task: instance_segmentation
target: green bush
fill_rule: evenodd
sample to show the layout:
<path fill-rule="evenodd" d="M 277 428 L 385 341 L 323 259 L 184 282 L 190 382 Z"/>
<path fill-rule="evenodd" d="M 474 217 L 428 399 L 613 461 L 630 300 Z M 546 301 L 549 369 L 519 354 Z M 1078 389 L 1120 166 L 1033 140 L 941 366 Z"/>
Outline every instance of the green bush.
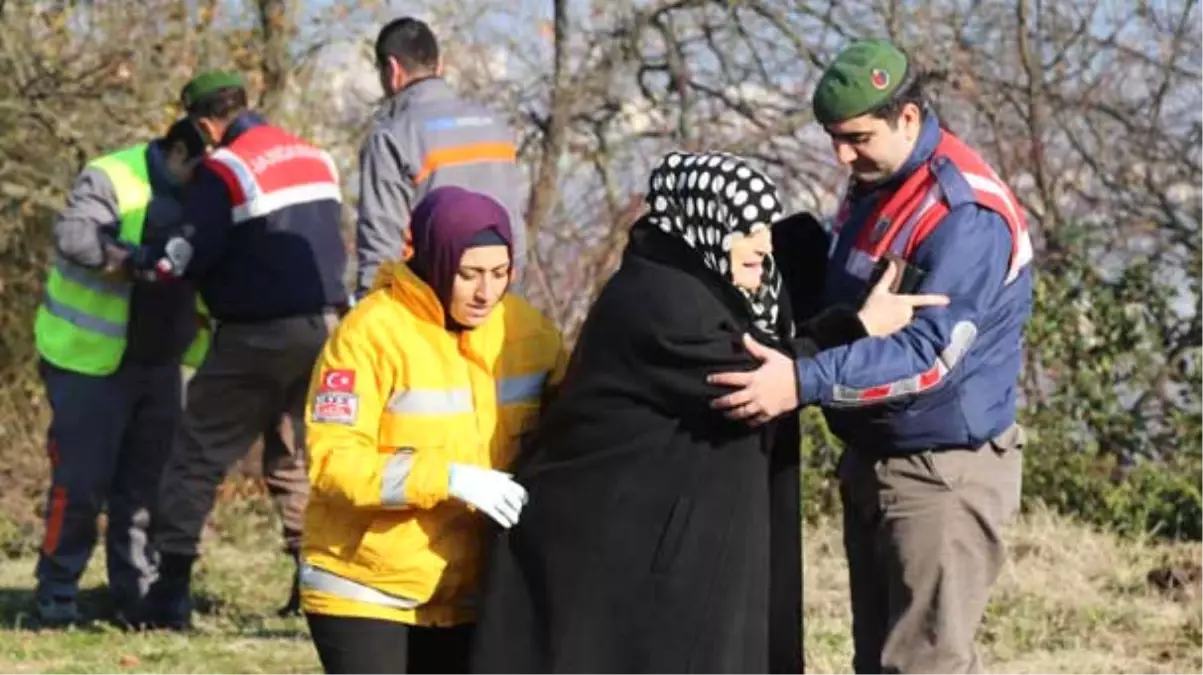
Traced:
<path fill-rule="evenodd" d="M 1039 501 L 1063 513 L 1070 514 L 1086 522 L 1126 535 L 1198 541 L 1203 538 L 1203 497 L 1200 490 L 1200 477 L 1203 467 L 1198 455 L 1187 453 L 1173 457 L 1164 464 L 1141 460 L 1132 466 L 1122 466 L 1111 453 L 1092 453 L 1037 441 L 1031 445 L 1025 455 L 1024 496 L 1026 502 Z"/>
<path fill-rule="evenodd" d="M 1197 271 L 1203 266 L 1199 251 L 1193 251 L 1184 280 L 1159 274 L 1152 260 L 1133 257 L 1123 267 L 1101 272 L 1087 226 L 1067 222 L 1057 233 L 1062 256 L 1038 264 L 1032 317 L 1025 330 L 1025 365 L 1021 380 L 1021 420 L 1032 439 L 1025 452 L 1024 501 L 1027 507 L 1039 502 L 1084 521 L 1127 535 L 1189 540 L 1203 539 L 1200 477 L 1203 472 L 1203 399 L 1198 317 L 1182 310 L 1183 290 L 1196 299 L 1203 293 Z M 838 507 L 838 493 L 833 476 L 839 449 L 816 410 L 804 412 L 805 513 L 809 519 Z"/>
<path fill-rule="evenodd" d="M 838 513 L 840 506 L 840 501 L 836 471 L 839 456 L 843 446 L 828 428 L 822 414 L 818 408 L 810 407 L 801 414 L 802 434 L 802 510 L 804 519 L 813 524 L 823 517 Z"/>
<path fill-rule="evenodd" d="M 1035 440 L 1025 449 L 1024 466 L 1023 507 L 1027 510 L 1038 504 L 1125 536 L 1197 541 L 1203 539 L 1203 496 L 1199 487 L 1203 464 L 1198 453 L 1185 452 L 1163 463 L 1141 461 L 1130 467 L 1122 467 L 1113 454 L 1088 451 L 1065 444 L 1044 442 L 1040 433 L 1034 432 Z M 839 512 L 839 496 L 835 472 L 840 451 L 839 442 L 830 433 L 817 410 L 813 409 L 803 413 L 803 515 L 810 522 Z"/>

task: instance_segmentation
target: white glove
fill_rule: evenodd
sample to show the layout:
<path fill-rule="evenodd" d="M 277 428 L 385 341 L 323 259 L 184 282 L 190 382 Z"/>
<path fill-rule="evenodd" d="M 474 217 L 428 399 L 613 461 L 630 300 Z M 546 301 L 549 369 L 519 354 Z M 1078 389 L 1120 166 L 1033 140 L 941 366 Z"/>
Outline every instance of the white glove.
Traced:
<path fill-rule="evenodd" d="M 526 503 L 528 498 L 525 488 L 513 481 L 510 474 L 481 467 L 462 464 L 450 464 L 448 491 L 451 496 L 475 507 L 507 529 L 517 523 L 522 509 Z"/>
<path fill-rule="evenodd" d="M 166 242 L 165 249 L 165 255 L 156 264 L 156 271 L 164 278 L 178 278 L 182 277 L 193 255 L 193 247 L 189 241 L 180 237 L 173 237 Z"/>

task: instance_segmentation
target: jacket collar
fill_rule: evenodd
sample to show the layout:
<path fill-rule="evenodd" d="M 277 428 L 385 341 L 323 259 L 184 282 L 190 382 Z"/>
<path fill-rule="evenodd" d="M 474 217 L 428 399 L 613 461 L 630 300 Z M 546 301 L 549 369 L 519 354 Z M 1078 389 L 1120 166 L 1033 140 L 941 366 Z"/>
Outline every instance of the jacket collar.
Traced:
<path fill-rule="evenodd" d="M 377 285 L 388 287 L 391 294 L 411 310 L 415 316 L 422 320 L 442 326 L 444 322 L 445 311 L 433 289 L 423 281 L 404 262 L 392 262 L 379 267 Z"/>
<path fill-rule="evenodd" d="M 403 262 L 394 262 L 382 265 L 379 269 L 375 286 L 379 288 L 387 287 L 391 296 L 410 310 L 418 320 L 430 323 L 446 331 L 449 338 L 456 340 L 464 354 L 491 363 L 494 359 L 486 359 L 486 355 L 497 354 L 510 331 L 502 328 L 506 322 L 506 297 L 499 302 L 483 325 L 474 329 L 454 332 L 445 328 L 445 311 L 435 292 Z"/>
<path fill-rule="evenodd" d="M 148 144 L 146 152 L 148 177 L 154 193 L 160 193 L 177 194 L 183 187 L 176 183 L 167 169 L 164 145 L 162 139 L 156 139 Z"/>
<path fill-rule="evenodd" d="M 221 146 L 227 146 L 232 143 L 240 136 L 247 131 L 253 128 L 267 124 L 266 120 L 262 116 L 255 112 L 247 110 L 241 113 L 230 123 L 218 145 Z"/>
<path fill-rule="evenodd" d="M 896 180 L 900 182 L 908 177 L 922 165 L 930 160 L 940 140 L 940 123 L 934 111 L 927 110 L 915 146 L 900 170 L 890 181 Z"/>
<path fill-rule="evenodd" d="M 409 83 L 390 98 L 390 104 L 394 106 L 404 106 L 417 101 L 421 102 L 449 97 L 452 93 L 451 88 L 441 76 L 431 76 L 421 78 Z"/>

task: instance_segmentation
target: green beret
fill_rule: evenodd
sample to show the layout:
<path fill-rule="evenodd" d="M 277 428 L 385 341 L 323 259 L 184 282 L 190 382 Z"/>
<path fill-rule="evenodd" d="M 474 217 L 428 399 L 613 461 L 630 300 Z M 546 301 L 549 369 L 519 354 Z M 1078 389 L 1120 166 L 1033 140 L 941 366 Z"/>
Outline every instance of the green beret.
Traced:
<path fill-rule="evenodd" d="M 222 90 L 231 89 L 242 89 L 246 87 L 241 75 L 235 72 L 220 70 L 207 70 L 193 77 L 184 87 L 181 92 L 181 102 L 186 109 L 192 108 L 195 104 Z"/>
<path fill-rule="evenodd" d="M 890 42 L 883 40 L 867 40 L 854 43 L 838 55 L 825 71 L 816 88 L 813 98 L 813 110 L 816 120 L 823 125 L 838 123 L 870 112 L 888 101 L 906 77 L 908 60 L 905 54 Z"/>

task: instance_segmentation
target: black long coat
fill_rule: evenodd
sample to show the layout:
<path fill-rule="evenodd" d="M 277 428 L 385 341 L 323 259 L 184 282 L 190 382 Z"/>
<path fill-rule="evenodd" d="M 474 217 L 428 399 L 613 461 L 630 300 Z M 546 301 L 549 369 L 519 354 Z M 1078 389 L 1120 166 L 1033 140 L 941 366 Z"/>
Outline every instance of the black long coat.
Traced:
<path fill-rule="evenodd" d="M 801 563 L 802 557 L 800 471 L 800 429 L 797 417 L 791 415 L 780 420 L 773 448 L 770 482 L 771 509 L 770 668 L 771 673 L 800 672 L 804 671 L 802 638 L 803 594 Z M 817 219 L 807 213 L 798 213 L 780 221 L 773 226 L 773 249 L 783 277 L 788 306 L 803 338 L 794 344 L 796 355 L 854 341 L 865 336 L 864 328 L 855 314 L 844 308 L 832 308 L 823 313 L 823 295 L 830 238 Z"/>
<path fill-rule="evenodd" d="M 499 536 L 492 553 L 477 626 L 473 669 L 480 672 L 755 672 L 800 670 L 800 559 L 798 505 L 798 434 L 796 417 L 758 428 L 729 421 L 708 407 L 711 400 L 725 392 L 704 382 L 709 373 L 755 368 L 740 339 L 751 328 L 747 311 L 735 289 L 704 267 L 684 243 L 642 222 L 635 226 L 620 270 L 609 280 L 586 320 L 563 386 L 547 411 L 515 475 L 531 495 L 518 526 Z M 816 321 L 823 344 L 849 340 L 860 327 L 854 316 Z M 781 348 L 815 350 L 813 334 Z"/>

